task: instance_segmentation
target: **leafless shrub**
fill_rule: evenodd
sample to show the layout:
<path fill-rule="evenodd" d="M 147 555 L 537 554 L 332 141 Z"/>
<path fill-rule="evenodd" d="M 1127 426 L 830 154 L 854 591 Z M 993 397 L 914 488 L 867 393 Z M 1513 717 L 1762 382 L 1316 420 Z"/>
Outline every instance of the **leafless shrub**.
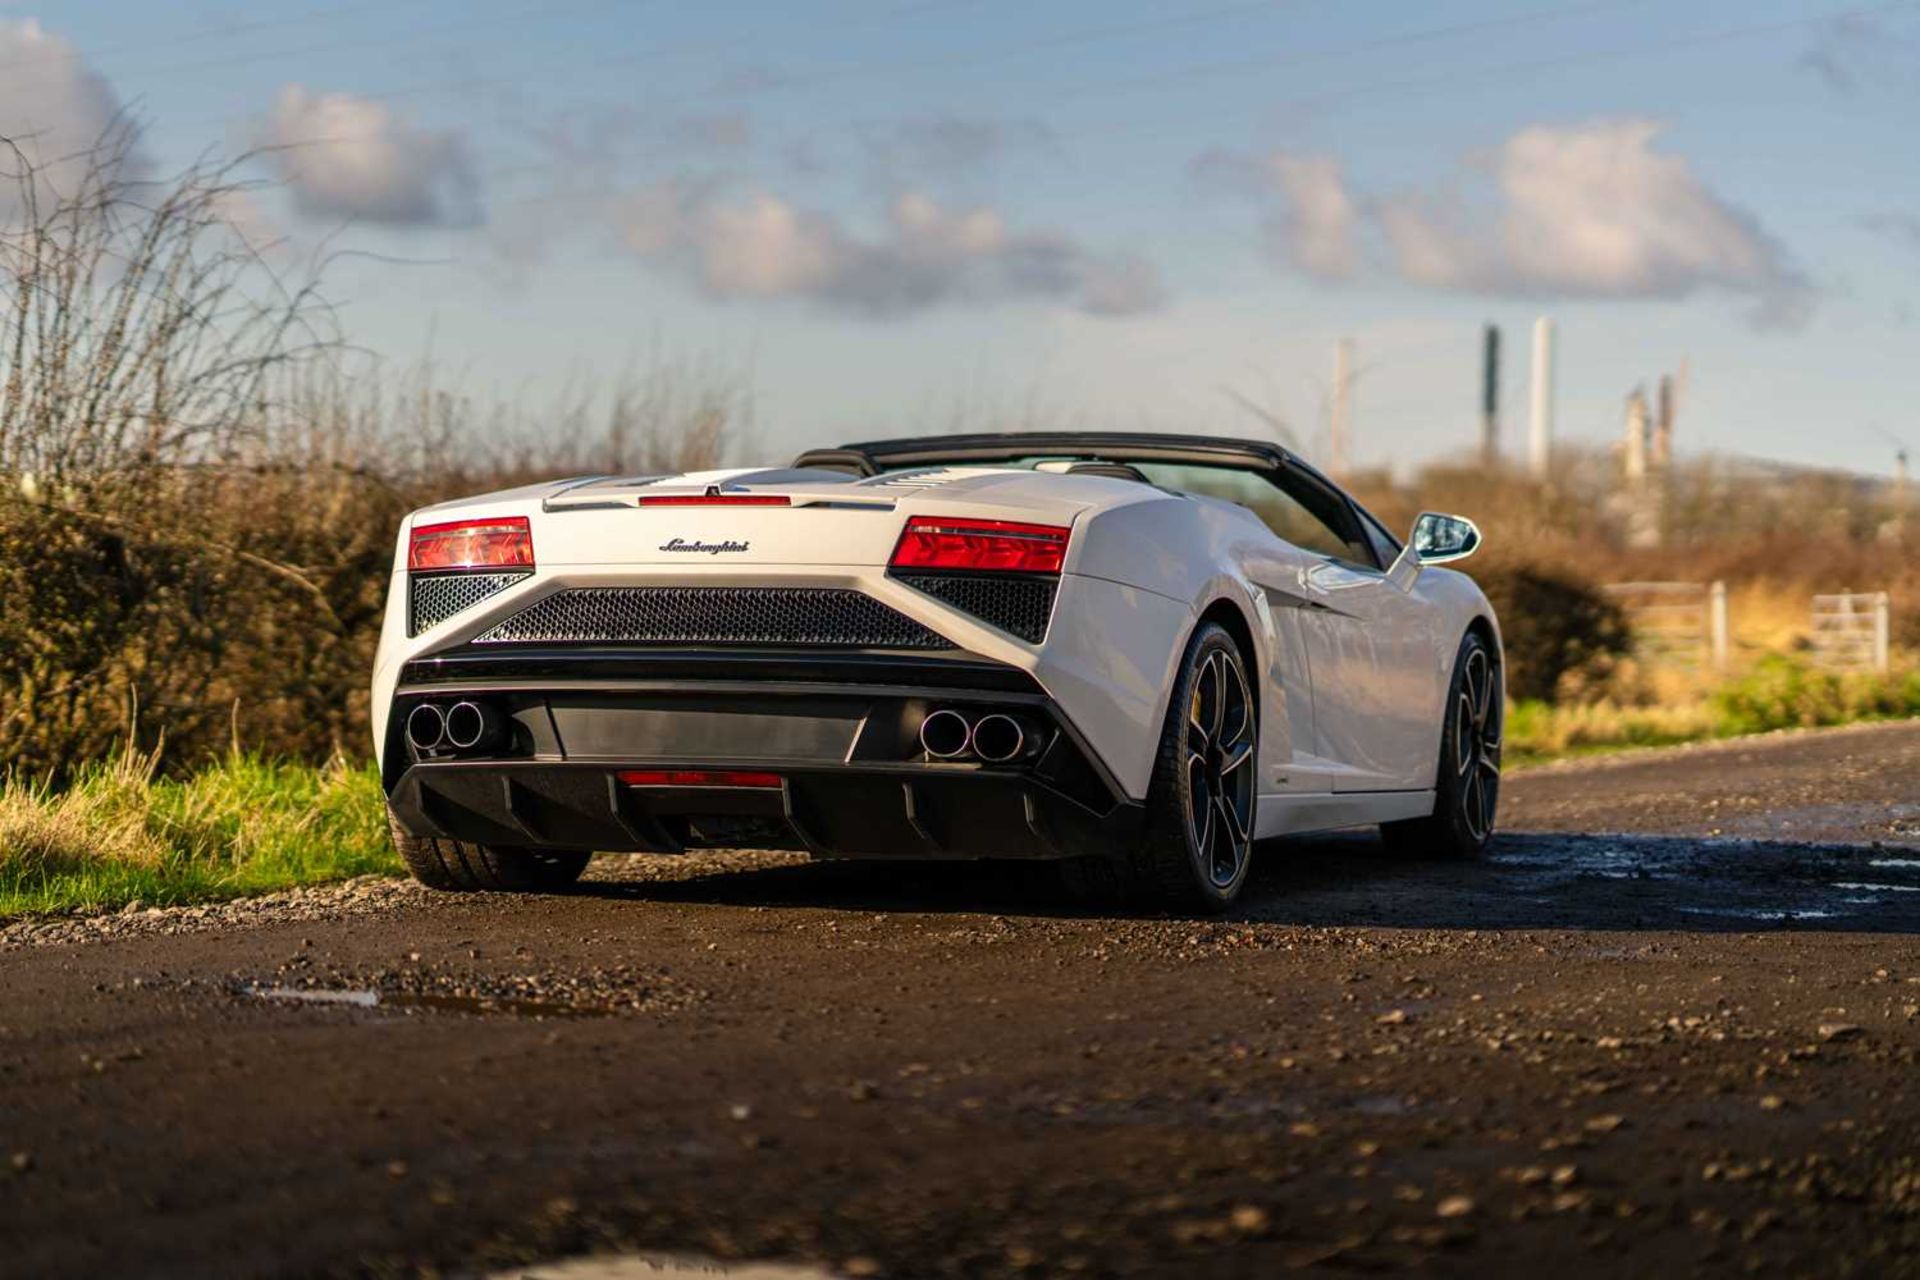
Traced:
<path fill-rule="evenodd" d="M 327 312 L 311 278 L 293 285 L 282 278 L 234 220 L 249 192 L 232 163 L 194 165 L 165 184 L 140 180 L 127 162 L 134 133 L 119 124 L 79 163 L 59 166 L 76 184 L 66 191 L 14 141 L 0 138 L 0 184 L 12 185 L 17 215 L 0 227 L 0 471 L 55 486 L 81 482 L 96 488 L 106 476 L 226 456 L 253 425 L 265 382 L 274 371 L 332 346 Z"/>
<path fill-rule="evenodd" d="M 135 706 L 142 743 L 164 742 L 166 766 L 206 758 L 240 739 L 250 750 L 310 757 L 363 754 L 368 741 L 366 684 L 380 625 L 397 524 L 410 507 L 552 474 L 716 466 L 750 420 L 751 400 L 741 374 L 718 363 L 658 358 L 597 394 L 583 378 L 546 397 L 490 398 L 465 392 L 428 365 L 396 372 L 337 343 L 313 271 L 292 279 L 232 222 L 246 189 L 232 164 L 194 166 L 169 184 L 146 183 L 126 162 L 132 135 L 118 129 L 90 153 L 73 190 L 60 190 L 17 149 L 0 142 L 19 196 L 0 232 L 0 688 L 0 759 L 14 772 L 59 778 L 118 749 Z"/>

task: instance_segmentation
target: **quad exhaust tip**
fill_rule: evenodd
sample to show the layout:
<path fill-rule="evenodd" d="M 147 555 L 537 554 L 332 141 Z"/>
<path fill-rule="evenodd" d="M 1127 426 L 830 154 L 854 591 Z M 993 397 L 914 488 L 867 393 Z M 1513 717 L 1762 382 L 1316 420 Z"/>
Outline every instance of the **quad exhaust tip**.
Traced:
<path fill-rule="evenodd" d="M 457 750 L 469 750 L 477 747 L 491 745 L 500 739 L 503 725 L 499 712 L 489 705 L 467 701 L 462 701 L 453 705 L 444 715 L 444 730 L 447 743 Z"/>
<path fill-rule="evenodd" d="M 991 763 L 1005 763 L 1016 759 L 1025 753 L 1030 739 L 1027 729 L 1020 721 L 1009 715 L 994 713 L 983 717 L 973 727 L 972 743 L 974 751 L 981 759 Z"/>
<path fill-rule="evenodd" d="M 949 709 L 941 709 L 928 714 L 920 725 L 919 738 L 922 747 L 930 757 L 938 759 L 955 759 L 966 753 L 972 741 L 974 728 L 962 714 Z"/>
<path fill-rule="evenodd" d="M 436 750 L 447 743 L 447 717 L 436 704 L 423 703 L 416 706 L 409 712 L 405 724 L 405 735 L 410 745 L 421 753 Z"/>
<path fill-rule="evenodd" d="M 1034 727 L 1023 718 L 1003 713 L 990 713 L 972 721 L 962 712 L 951 709 L 937 709 L 922 719 L 919 731 L 920 745 L 931 759 L 955 760 L 970 756 L 991 764 L 1009 763 L 1027 757 L 1041 741 Z"/>

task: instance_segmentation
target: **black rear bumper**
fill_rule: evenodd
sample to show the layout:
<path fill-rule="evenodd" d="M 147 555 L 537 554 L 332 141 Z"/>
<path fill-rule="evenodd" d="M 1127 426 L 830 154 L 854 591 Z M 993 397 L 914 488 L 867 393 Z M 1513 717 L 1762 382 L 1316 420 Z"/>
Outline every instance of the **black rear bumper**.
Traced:
<path fill-rule="evenodd" d="M 971 655 L 619 648 L 499 648 L 452 650 L 407 664 L 389 718 L 385 784 L 395 815 L 409 831 L 488 844 L 607 851 L 675 852 L 691 847 L 791 847 L 825 857 L 1066 857 L 1110 852 L 1136 837 L 1141 813 L 1027 672 Z M 930 760 L 917 745 L 918 724 L 931 710 L 950 707 L 972 714 L 1009 711 L 1038 729 L 1042 744 L 1016 764 Z M 400 728 L 414 705 L 483 699 L 503 714 L 510 730 L 499 748 L 476 758 L 413 751 Z M 749 771 L 774 776 L 777 786 L 629 786 L 618 775 L 635 770 Z"/>

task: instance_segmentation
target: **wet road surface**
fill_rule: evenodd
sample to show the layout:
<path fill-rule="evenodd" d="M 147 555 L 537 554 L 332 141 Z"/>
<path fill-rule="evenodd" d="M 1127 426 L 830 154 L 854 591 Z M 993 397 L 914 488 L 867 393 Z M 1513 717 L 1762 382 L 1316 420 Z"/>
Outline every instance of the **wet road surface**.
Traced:
<path fill-rule="evenodd" d="M 1503 838 L 1489 859 L 1461 865 L 1392 859 L 1364 835 L 1266 847 L 1245 910 L 1227 921 L 1119 920 L 1075 912 L 1037 868 L 817 865 L 767 853 L 602 862 L 580 894 L 549 899 L 447 898 L 404 887 L 364 886 L 218 909 L 0 929 L 0 1272 L 9 1275 L 494 1275 L 527 1261 L 620 1252 L 815 1261 L 840 1274 L 906 1276 L 1150 1275 L 1636 1273 L 1920 1275 L 1920 723 L 1557 767 L 1509 779 Z"/>

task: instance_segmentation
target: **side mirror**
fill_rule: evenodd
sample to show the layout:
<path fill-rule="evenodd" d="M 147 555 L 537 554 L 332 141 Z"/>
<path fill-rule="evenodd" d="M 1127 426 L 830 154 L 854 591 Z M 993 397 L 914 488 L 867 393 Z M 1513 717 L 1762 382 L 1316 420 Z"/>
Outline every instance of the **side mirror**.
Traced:
<path fill-rule="evenodd" d="M 1408 545 L 1422 565 L 1445 563 L 1462 559 L 1472 554 L 1480 546 L 1481 534 L 1472 521 L 1460 516 L 1431 512 L 1419 514 L 1413 526 Z"/>

